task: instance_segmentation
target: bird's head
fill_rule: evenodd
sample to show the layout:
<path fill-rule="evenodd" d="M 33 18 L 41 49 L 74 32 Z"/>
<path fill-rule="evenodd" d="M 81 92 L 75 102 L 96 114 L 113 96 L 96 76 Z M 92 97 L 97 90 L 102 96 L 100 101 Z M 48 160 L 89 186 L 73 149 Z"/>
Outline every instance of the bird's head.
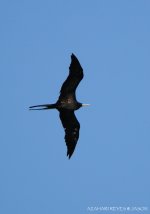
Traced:
<path fill-rule="evenodd" d="M 87 104 L 79 103 L 79 101 L 76 109 L 76 110 L 82 107 L 89 106 L 91 104 Z"/>

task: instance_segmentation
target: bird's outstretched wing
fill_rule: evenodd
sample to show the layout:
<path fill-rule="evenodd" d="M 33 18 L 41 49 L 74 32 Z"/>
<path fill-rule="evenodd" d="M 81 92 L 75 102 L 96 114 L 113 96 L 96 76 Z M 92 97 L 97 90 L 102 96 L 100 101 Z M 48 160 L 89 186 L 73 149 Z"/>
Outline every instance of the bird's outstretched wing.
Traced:
<path fill-rule="evenodd" d="M 60 91 L 60 97 L 64 97 L 67 94 L 71 93 L 75 93 L 75 91 L 78 85 L 82 79 L 83 77 L 83 70 L 78 60 L 74 54 L 72 54 L 71 57 L 71 63 L 69 69 L 69 74 L 67 78 L 63 84 Z"/>
<path fill-rule="evenodd" d="M 60 113 L 60 118 L 63 126 L 65 130 L 65 140 L 67 147 L 67 155 L 69 158 L 69 160 L 72 155 L 74 151 L 79 137 L 79 133 L 80 125 L 74 113 L 74 111 L 65 110 L 61 110 Z"/>

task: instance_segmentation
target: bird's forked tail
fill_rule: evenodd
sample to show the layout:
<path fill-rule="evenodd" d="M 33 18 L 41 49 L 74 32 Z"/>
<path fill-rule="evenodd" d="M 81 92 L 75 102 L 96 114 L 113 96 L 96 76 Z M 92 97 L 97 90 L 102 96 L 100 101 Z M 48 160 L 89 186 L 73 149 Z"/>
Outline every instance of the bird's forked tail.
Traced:
<path fill-rule="evenodd" d="M 29 110 L 42 110 L 55 109 L 56 108 L 56 104 L 41 104 L 43 105 L 39 105 L 31 106 L 30 105 Z"/>

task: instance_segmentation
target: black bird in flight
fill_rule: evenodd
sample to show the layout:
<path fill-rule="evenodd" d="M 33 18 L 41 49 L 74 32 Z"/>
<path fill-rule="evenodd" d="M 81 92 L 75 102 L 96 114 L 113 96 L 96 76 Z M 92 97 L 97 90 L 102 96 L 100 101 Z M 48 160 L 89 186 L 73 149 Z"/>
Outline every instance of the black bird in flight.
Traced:
<path fill-rule="evenodd" d="M 63 84 L 60 91 L 60 95 L 57 102 L 54 104 L 47 104 L 32 106 L 29 107 L 30 110 L 42 110 L 53 109 L 57 109 L 59 112 L 60 119 L 65 130 L 65 140 L 67 147 L 67 155 L 70 159 L 75 149 L 79 136 L 80 123 L 78 121 L 74 113 L 74 111 L 79 109 L 79 108 L 83 106 L 87 106 L 90 104 L 83 104 L 77 101 L 75 92 L 78 85 L 83 78 L 83 70 L 78 60 L 74 54 L 72 54 L 71 57 L 71 63 L 69 69 L 69 74 L 67 78 Z"/>

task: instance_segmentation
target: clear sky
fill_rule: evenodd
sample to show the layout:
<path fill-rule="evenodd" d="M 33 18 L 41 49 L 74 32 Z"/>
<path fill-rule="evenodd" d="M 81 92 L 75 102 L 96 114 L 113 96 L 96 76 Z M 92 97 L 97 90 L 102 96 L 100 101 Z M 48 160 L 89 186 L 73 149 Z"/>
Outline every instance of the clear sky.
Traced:
<path fill-rule="evenodd" d="M 12 0 L 5 0 L 0 3 L 0 92 L 1 102 L 0 125 L 0 214 L 56 214 L 60 213 L 67 214 L 106 213 L 98 211 L 89 211 L 87 207 L 118 206 L 141 207 L 145 206 L 150 208 L 150 157 L 149 152 L 150 144 L 150 0 L 78 0 L 74 1 L 70 0 L 59 1 L 55 0 Z M 78 88 L 77 95 L 79 101 L 92 105 L 75 112 L 81 125 L 80 137 L 75 152 L 69 161 L 66 156 L 66 146 L 64 142 L 64 131 L 60 122 L 57 110 L 32 112 L 27 109 L 30 105 L 56 102 L 60 88 L 67 75 L 70 62 L 70 56 L 72 52 L 77 56 L 84 70 L 85 77 Z"/>

